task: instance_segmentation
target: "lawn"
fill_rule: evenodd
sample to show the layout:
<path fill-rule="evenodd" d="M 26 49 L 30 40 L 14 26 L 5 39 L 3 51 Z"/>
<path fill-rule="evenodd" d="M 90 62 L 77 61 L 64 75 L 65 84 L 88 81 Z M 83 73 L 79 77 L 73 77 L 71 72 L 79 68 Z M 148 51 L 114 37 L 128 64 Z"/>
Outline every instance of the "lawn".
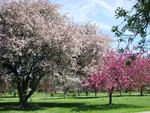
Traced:
<path fill-rule="evenodd" d="M 5 97 L 1 97 L 0 100 L 0 113 L 133 113 L 143 111 L 150 111 L 150 95 L 142 96 L 134 95 L 130 96 L 126 95 L 120 97 L 118 96 L 114 96 L 113 99 L 113 103 L 112 105 L 108 105 L 108 99 L 106 95 L 107 94 L 99 94 L 97 98 L 95 98 L 92 96 L 87 97 L 82 95 L 77 97 L 71 97 L 71 96 L 65 99 L 64 99 L 62 95 L 57 95 L 54 97 L 50 97 L 50 95 L 40 94 L 34 94 L 32 98 L 29 101 L 30 104 L 31 102 L 31 107 L 27 109 L 22 109 L 18 107 L 18 98 L 15 98 L 10 95 L 6 95 Z"/>

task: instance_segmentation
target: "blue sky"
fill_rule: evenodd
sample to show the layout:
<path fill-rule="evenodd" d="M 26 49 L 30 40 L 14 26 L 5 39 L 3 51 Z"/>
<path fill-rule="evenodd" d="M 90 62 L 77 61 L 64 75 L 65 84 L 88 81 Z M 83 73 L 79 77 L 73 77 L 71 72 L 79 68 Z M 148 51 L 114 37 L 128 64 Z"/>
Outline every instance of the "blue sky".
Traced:
<path fill-rule="evenodd" d="M 111 28 L 114 24 L 115 25 L 119 24 L 120 20 L 116 20 L 114 16 L 115 14 L 115 9 L 120 6 L 121 7 L 125 7 L 126 9 L 130 9 L 132 7 L 133 1 L 132 2 L 129 0 L 50 0 L 53 2 L 58 3 L 62 5 L 62 12 L 67 14 L 71 19 L 72 17 L 74 21 L 79 22 L 86 22 L 91 21 L 97 23 L 97 24 L 102 32 L 102 33 L 110 35 L 114 40 L 116 39 L 115 38 L 112 32 L 111 34 Z M 116 46 L 116 43 L 115 42 L 111 45 L 113 46 Z"/>

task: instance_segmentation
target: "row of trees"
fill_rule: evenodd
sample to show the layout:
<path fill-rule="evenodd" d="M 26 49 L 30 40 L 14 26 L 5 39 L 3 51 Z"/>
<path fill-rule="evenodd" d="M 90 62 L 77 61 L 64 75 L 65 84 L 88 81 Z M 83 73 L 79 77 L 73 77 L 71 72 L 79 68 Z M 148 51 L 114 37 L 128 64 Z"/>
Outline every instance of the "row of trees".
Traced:
<path fill-rule="evenodd" d="M 51 4 L 48 0 L 29 0 L 28 2 L 25 0 L 18 0 L 16 1 L 12 0 L 0 2 L 0 62 L 1 76 L 8 76 L 4 78 L 10 79 L 8 81 L 13 81 L 14 85 L 17 89 L 20 100 L 20 105 L 26 106 L 27 101 L 32 94 L 36 91 L 40 82 L 42 78 L 45 78 L 53 81 L 54 80 L 58 81 L 64 86 L 69 82 L 69 78 L 77 76 L 85 75 L 93 69 L 99 63 L 102 56 L 105 52 L 108 46 L 109 38 L 105 36 L 98 34 L 96 25 L 90 23 L 84 24 L 77 24 L 75 23 L 64 15 L 60 14 L 59 9 L 59 5 L 55 4 Z"/>
<path fill-rule="evenodd" d="M 111 51 L 107 53 L 103 58 L 101 67 L 98 67 L 98 69 L 82 81 L 82 85 L 90 90 L 92 90 L 96 93 L 95 94 L 99 91 L 104 91 L 108 92 L 109 96 L 109 104 L 113 103 L 112 102 L 112 93 L 115 91 L 134 91 L 132 90 L 140 91 L 141 93 L 141 95 L 143 95 L 143 91 L 145 88 L 150 86 L 150 77 L 149 72 L 150 74 L 150 68 L 149 55 L 147 56 L 143 56 L 143 55 L 139 53 L 137 54 L 133 54 L 132 52 L 122 53 L 117 53 L 113 51 Z"/>
<path fill-rule="evenodd" d="M 7 1 L 3 0 L 0 3 L 0 75 L 2 79 L 1 85 L 1 89 L 7 86 L 6 81 L 2 78 L 8 79 L 9 83 L 13 83 L 13 87 L 17 87 L 21 105 L 25 106 L 29 97 L 37 90 L 38 86 L 43 78 L 46 80 L 50 80 L 50 84 L 58 83 L 67 89 L 67 86 L 72 83 L 70 78 L 80 78 L 87 75 L 96 68 L 97 70 L 81 82 L 85 89 L 89 88 L 95 91 L 95 93 L 100 90 L 108 91 L 111 105 L 112 93 L 119 90 L 140 90 L 142 95 L 142 90 L 149 85 L 149 56 L 144 57 L 140 54 L 135 55 L 129 52 L 125 54 L 121 53 L 116 53 L 112 51 L 104 55 L 108 46 L 109 41 L 108 37 L 97 34 L 97 27 L 90 23 L 78 25 L 59 12 L 59 5 L 55 4 L 51 4 L 48 0 L 28 0 L 30 1 L 22 0 L 11 0 Z M 149 0 L 136 0 L 136 3 L 131 11 L 127 11 L 122 8 L 118 8 L 116 11 L 116 18 L 124 17 L 125 24 L 123 28 L 119 30 L 119 26 L 113 26 L 112 31 L 119 37 L 124 35 L 125 31 L 136 33 L 132 36 L 127 37 L 127 49 L 129 49 L 128 44 L 133 41 L 138 34 L 143 37 L 139 43 L 139 47 L 143 48 L 145 43 L 150 21 L 149 20 Z M 119 42 L 124 41 L 123 38 L 119 38 Z"/>

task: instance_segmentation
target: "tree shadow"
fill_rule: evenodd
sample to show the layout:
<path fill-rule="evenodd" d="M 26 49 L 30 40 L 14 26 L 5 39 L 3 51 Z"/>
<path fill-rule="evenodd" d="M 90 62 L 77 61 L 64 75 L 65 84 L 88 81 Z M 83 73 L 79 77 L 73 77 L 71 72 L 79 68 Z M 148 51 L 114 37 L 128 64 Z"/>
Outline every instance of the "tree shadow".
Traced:
<path fill-rule="evenodd" d="M 0 103 L 0 111 L 9 111 L 13 110 L 18 111 L 34 111 L 43 109 L 44 111 L 44 109 L 37 104 L 36 103 L 34 104 L 29 104 L 31 105 L 27 108 L 20 107 L 19 103 L 17 102 L 6 102 L 4 103 Z"/>
<path fill-rule="evenodd" d="M 96 96 L 98 97 L 92 96 L 79 96 L 73 97 L 71 98 L 80 99 L 90 99 L 103 98 L 107 98 L 109 96 L 106 95 L 104 96 Z M 146 94 L 144 95 L 140 96 L 142 95 L 113 95 L 113 97 L 145 97 L 150 96 L 150 95 Z"/>
<path fill-rule="evenodd" d="M 139 106 L 127 104 L 110 104 L 112 105 L 107 104 L 104 104 L 100 105 L 86 105 L 74 108 L 74 109 L 71 110 L 73 111 L 77 111 L 75 112 L 84 111 L 94 111 L 92 110 L 106 111 L 116 109 L 128 108 L 126 109 L 131 108 L 140 108 L 143 106 Z"/>
<path fill-rule="evenodd" d="M 0 96 L 0 100 L 2 98 L 18 98 L 18 96 L 14 97 L 15 96 Z"/>
<path fill-rule="evenodd" d="M 108 96 L 96 96 L 98 97 L 92 96 L 77 96 L 72 98 L 79 99 L 90 99 L 103 98 Z"/>
<path fill-rule="evenodd" d="M 40 98 L 39 100 L 53 100 L 64 99 L 64 97 L 48 97 L 44 98 Z"/>
<path fill-rule="evenodd" d="M 96 110 L 105 111 L 113 109 L 129 108 L 141 108 L 142 106 L 131 105 L 127 104 L 114 104 L 110 105 L 106 104 L 99 105 L 101 104 L 95 104 L 91 105 L 86 103 L 79 103 L 75 102 L 71 103 L 71 102 L 66 103 L 50 102 L 43 102 L 33 103 L 29 106 L 31 107 L 25 108 L 20 108 L 18 103 L 16 102 L 10 103 L 11 102 L 7 103 L 0 103 L 0 111 L 9 111 L 13 110 L 18 111 L 30 111 L 43 110 L 49 108 L 55 108 L 55 107 L 59 108 L 57 107 L 62 108 L 69 108 L 73 111 L 77 112 L 82 111 L 94 111 Z"/>

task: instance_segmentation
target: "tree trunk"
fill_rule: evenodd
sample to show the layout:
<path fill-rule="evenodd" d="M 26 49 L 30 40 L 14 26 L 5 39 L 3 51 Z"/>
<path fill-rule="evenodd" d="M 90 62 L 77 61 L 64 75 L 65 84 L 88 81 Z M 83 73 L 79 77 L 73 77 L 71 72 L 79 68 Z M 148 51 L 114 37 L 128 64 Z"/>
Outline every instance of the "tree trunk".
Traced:
<path fill-rule="evenodd" d="M 16 97 L 16 92 L 14 92 L 14 97 Z"/>
<path fill-rule="evenodd" d="M 95 99 L 97 96 L 97 91 L 93 92 L 95 93 Z"/>
<path fill-rule="evenodd" d="M 112 92 L 110 92 L 109 95 L 109 105 L 112 104 Z"/>
<path fill-rule="evenodd" d="M 90 96 L 89 95 L 88 91 L 84 91 L 86 92 L 86 96 Z"/>
<path fill-rule="evenodd" d="M 68 97 L 67 96 L 67 91 L 65 91 L 64 94 L 64 98 Z"/>
<path fill-rule="evenodd" d="M 20 105 L 25 108 L 25 106 L 26 108 L 28 104 L 27 103 L 27 99 L 25 98 L 20 98 Z"/>
<path fill-rule="evenodd" d="M 78 88 L 78 96 L 80 96 L 80 90 Z"/>
<path fill-rule="evenodd" d="M 34 76 L 33 76 L 32 80 L 30 76 L 32 75 L 32 73 L 31 73 L 35 64 L 37 63 L 35 62 L 34 62 L 30 69 L 30 73 L 29 75 L 25 77 L 23 76 L 19 73 L 18 72 L 15 66 L 14 66 L 10 64 L 8 63 L 10 62 L 4 62 L 2 65 L 13 73 L 14 73 L 14 74 L 17 79 L 16 78 L 17 84 L 18 93 L 19 97 L 21 106 L 26 107 L 27 103 L 27 101 L 36 90 L 40 81 L 43 77 L 44 76 L 44 72 L 42 71 L 43 72 L 39 72 L 42 70 L 39 70 L 35 73 L 34 74 L 39 73 L 38 76 L 38 78 Z M 33 82 L 34 84 L 33 83 L 32 87 L 29 88 L 33 89 L 29 91 L 27 95 L 27 90 L 29 87 L 29 81 Z M 19 62 L 21 62 L 20 60 L 19 58 Z"/>
<path fill-rule="evenodd" d="M 131 91 L 129 91 L 129 95 L 131 96 Z"/>
<path fill-rule="evenodd" d="M 27 107 L 28 103 L 27 105 L 27 101 L 36 90 L 38 86 L 38 83 L 39 81 L 36 82 L 36 84 L 34 84 L 35 86 L 31 88 L 33 89 L 29 92 L 28 93 L 27 95 L 27 89 L 28 87 L 24 85 L 28 85 L 23 83 L 26 81 L 24 81 L 20 78 L 16 79 L 18 80 L 17 85 L 19 98 L 20 100 L 20 105 L 23 107 Z"/>
<path fill-rule="evenodd" d="M 27 99 L 24 91 L 20 89 L 22 89 L 20 86 L 18 89 L 19 100 L 20 104 L 22 107 L 26 107 L 27 103 Z"/>
<path fill-rule="evenodd" d="M 18 78 L 18 82 L 17 85 L 19 98 L 20 100 L 19 99 L 20 105 L 24 107 L 27 103 L 27 101 L 25 93 L 22 86 L 22 82 L 21 78 Z"/>
<path fill-rule="evenodd" d="M 120 96 L 122 96 L 122 91 L 120 89 L 119 94 L 120 92 Z"/>
<path fill-rule="evenodd" d="M 53 97 L 54 95 L 53 91 L 52 93 L 51 91 L 50 96 Z"/>
<path fill-rule="evenodd" d="M 140 96 L 143 96 L 143 89 L 140 89 Z"/>

